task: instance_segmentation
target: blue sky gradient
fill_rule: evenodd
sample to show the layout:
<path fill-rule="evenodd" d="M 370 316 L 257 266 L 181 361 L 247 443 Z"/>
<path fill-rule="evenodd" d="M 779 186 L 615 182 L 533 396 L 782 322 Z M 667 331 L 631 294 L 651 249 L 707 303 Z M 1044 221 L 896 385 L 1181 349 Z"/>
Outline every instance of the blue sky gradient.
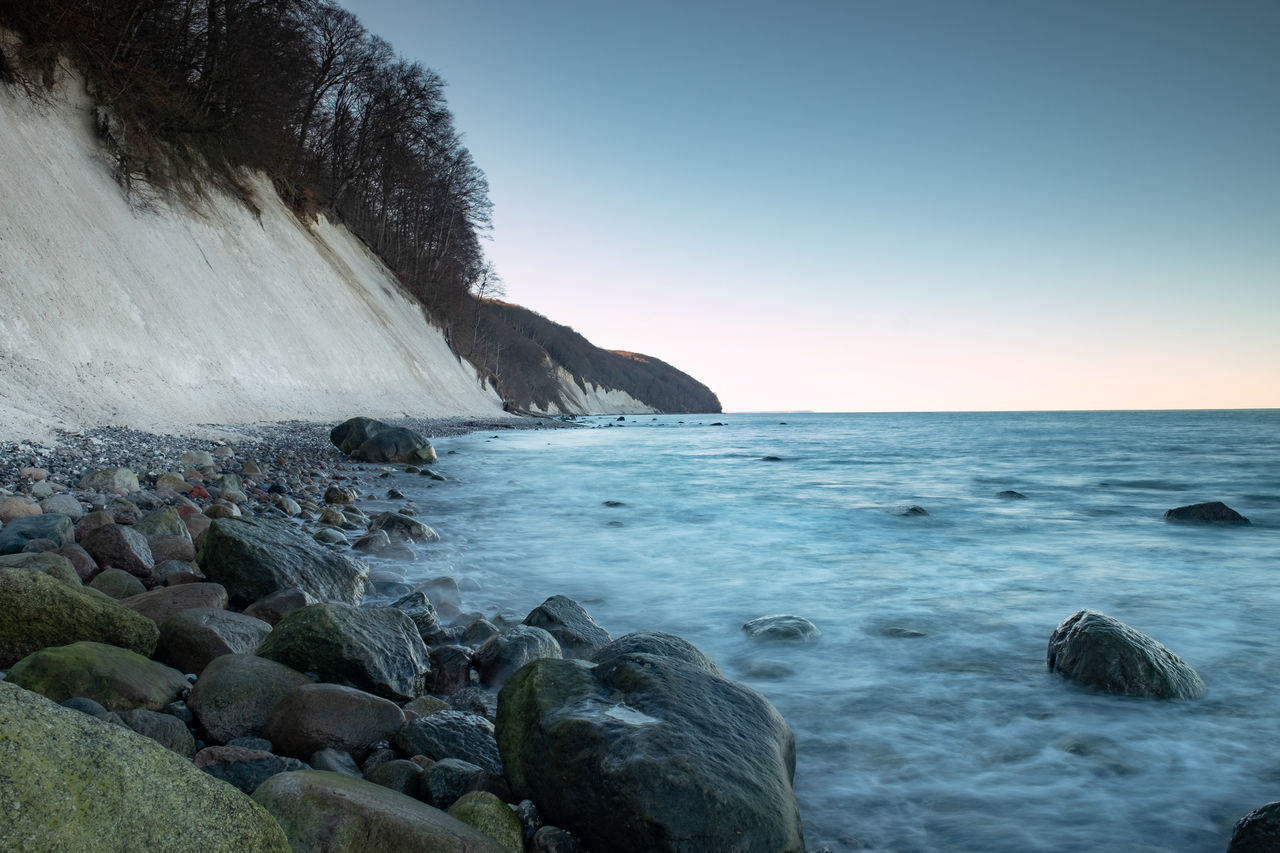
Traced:
<path fill-rule="evenodd" d="M 506 283 L 508 298 L 574 327 L 600 346 L 646 352 L 675 364 L 713 387 L 728 410 L 929 410 L 1280 407 L 1280 2 L 1129 0 L 1070 2 L 656 2 L 344 0 L 369 29 L 443 76 L 456 121 L 491 186 L 496 224 L 488 252 Z"/>

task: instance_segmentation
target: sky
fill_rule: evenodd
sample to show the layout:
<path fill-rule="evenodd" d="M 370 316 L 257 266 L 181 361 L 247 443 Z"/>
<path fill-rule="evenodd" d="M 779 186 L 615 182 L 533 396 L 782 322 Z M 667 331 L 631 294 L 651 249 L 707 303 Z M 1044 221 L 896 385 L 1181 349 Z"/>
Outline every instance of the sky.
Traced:
<path fill-rule="evenodd" d="M 494 226 L 485 250 L 505 282 L 506 298 L 572 327 L 599 346 L 651 354 L 696 377 L 718 394 L 726 411 L 901 411 L 1280 407 L 1280 4 L 1272 0 L 778 0 L 607 2 L 588 0 L 341 0 L 369 29 L 443 77 L 456 124 L 490 185 Z"/>

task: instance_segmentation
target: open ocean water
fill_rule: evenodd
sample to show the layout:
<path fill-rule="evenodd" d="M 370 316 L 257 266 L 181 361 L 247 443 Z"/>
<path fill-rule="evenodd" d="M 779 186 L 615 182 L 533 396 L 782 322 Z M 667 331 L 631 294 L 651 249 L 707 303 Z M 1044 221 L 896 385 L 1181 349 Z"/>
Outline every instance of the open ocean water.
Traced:
<path fill-rule="evenodd" d="M 464 609 L 518 618 L 557 592 L 578 600 L 615 636 L 640 629 L 679 633 L 715 658 L 727 675 L 763 692 L 789 720 L 798 741 L 796 786 L 810 851 L 1221 851 L 1236 819 L 1280 793 L 1280 410 L 1257 411 L 671 416 L 586 419 L 595 428 L 475 434 L 437 441 L 444 484 L 399 475 L 396 481 L 444 540 L 421 549 L 410 579 L 452 574 L 464 587 Z M 1199 701 L 1141 700 L 1088 692 L 1045 670 L 1046 641 L 1061 621 L 1083 607 L 1102 611 L 1161 641 L 1200 671 L 1209 693 Z M 823 634 L 808 645 L 759 643 L 740 631 L 748 619 L 782 612 L 815 621 Z M 1162 521 L 1166 508 L 1219 499 L 1253 520 L 1249 528 L 1186 526 Z M 922 506 L 928 516 L 899 515 L 909 505 Z M 1026 500 L 996 498 L 1011 488 Z"/>

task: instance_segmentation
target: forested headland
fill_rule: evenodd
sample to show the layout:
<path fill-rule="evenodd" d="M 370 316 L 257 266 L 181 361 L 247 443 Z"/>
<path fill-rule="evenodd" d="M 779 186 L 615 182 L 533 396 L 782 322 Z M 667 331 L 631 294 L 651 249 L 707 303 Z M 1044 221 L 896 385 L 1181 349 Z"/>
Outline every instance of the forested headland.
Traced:
<path fill-rule="evenodd" d="M 575 332 L 528 311 L 493 299 L 502 294 L 501 280 L 482 250 L 493 212 L 485 176 L 464 145 L 444 96 L 445 81 L 423 64 L 400 57 L 386 40 L 366 30 L 357 17 L 331 0 L 1 0 L 0 24 L 18 34 L 21 44 L 0 55 L 0 80 L 38 90 L 64 56 L 84 74 L 97 110 L 97 128 L 123 190 L 140 199 L 153 192 L 190 200 L 214 184 L 253 203 L 242 177 L 247 169 L 265 174 L 298 216 L 306 220 L 322 213 L 340 220 L 381 258 L 444 333 L 455 354 L 470 361 L 514 408 L 543 408 L 557 404 L 557 366 L 563 366 L 583 388 L 588 383 L 619 388 L 661 411 L 720 411 L 712 391 L 656 358 L 599 350 Z"/>

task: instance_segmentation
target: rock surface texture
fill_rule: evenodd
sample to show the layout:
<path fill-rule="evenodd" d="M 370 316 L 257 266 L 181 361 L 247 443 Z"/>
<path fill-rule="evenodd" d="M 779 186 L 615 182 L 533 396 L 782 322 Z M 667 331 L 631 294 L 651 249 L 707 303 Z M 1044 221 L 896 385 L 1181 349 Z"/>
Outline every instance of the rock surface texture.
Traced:
<path fill-rule="evenodd" d="M 1154 639 L 1105 614 L 1083 609 L 1067 619 L 1053 633 L 1048 644 L 1047 663 L 1049 669 L 1092 689 L 1131 696 L 1170 699 L 1196 699 L 1204 695 L 1205 685 L 1195 670 L 1178 656 Z"/>
<path fill-rule="evenodd" d="M 804 851 L 801 822 L 792 785 L 795 763 L 794 738 L 788 725 L 770 703 L 749 688 L 724 679 L 673 643 L 681 657 L 601 650 L 595 667 L 581 661 L 540 659 L 517 672 L 500 692 L 497 737 L 507 776 L 516 795 L 532 799 L 548 823 L 573 831 L 589 850 L 703 852 L 719 851 Z M 624 648 L 643 644 L 623 637 Z"/>
<path fill-rule="evenodd" d="M 0 821 L 0 850 L 138 850 L 179 853 L 198 850 L 204 853 L 284 853 L 291 848 L 277 822 L 247 796 L 197 769 L 192 763 L 155 742 L 121 726 L 103 722 L 74 710 L 61 708 L 17 686 L 0 682 L 0 800 L 4 803 L 4 817 Z"/>

